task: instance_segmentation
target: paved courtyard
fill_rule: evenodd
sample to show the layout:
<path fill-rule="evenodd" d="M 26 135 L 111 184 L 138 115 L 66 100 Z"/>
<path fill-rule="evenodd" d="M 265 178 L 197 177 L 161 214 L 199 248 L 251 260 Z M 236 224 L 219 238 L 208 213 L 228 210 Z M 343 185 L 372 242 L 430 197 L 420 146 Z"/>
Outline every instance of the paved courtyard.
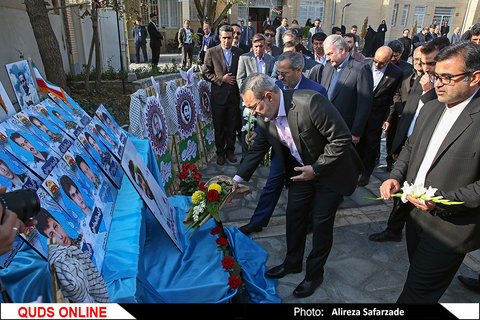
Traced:
<path fill-rule="evenodd" d="M 409 264 L 407 255 L 405 237 L 399 242 L 376 243 L 368 240 L 368 234 L 381 231 L 385 228 L 393 201 L 376 201 L 363 199 L 366 197 L 377 197 L 380 184 L 388 177 L 382 149 L 382 159 L 366 187 L 358 187 L 351 196 L 345 198 L 336 215 L 333 247 L 325 267 L 324 283 L 310 297 L 298 299 L 292 295 L 293 290 L 303 279 L 305 273 L 290 274 L 279 280 L 276 289 L 283 303 L 394 303 L 402 290 Z M 284 190 L 269 225 L 260 232 L 251 234 L 252 238 L 268 252 L 267 267 L 270 268 L 283 262 L 286 249 L 285 226 L 286 190 Z M 236 199 L 222 211 L 221 216 L 225 226 L 240 227 L 248 222 L 257 204 L 259 196 L 268 176 L 269 168 L 261 166 L 256 171 L 249 182 L 244 184 L 250 187 L 252 192 L 243 199 Z M 439 302 L 480 302 L 480 294 L 468 290 L 455 278 L 442 298 Z M 231 164 L 227 162 L 224 166 L 218 166 L 214 160 L 208 165 L 201 169 L 204 180 L 219 174 L 233 177 L 239 164 Z M 458 274 L 475 277 L 480 269 L 480 256 L 476 251 L 466 257 Z M 306 258 L 311 247 L 311 233 L 307 237 Z M 240 159 L 241 148 L 237 143 L 236 156 Z"/>

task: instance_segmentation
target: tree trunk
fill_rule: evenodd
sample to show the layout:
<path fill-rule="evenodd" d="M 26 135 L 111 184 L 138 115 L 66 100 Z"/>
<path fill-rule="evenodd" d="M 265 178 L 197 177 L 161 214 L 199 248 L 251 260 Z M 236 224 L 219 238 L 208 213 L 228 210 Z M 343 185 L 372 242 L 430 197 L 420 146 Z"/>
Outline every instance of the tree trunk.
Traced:
<path fill-rule="evenodd" d="M 44 0 L 24 0 L 27 12 L 34 34 L 42 61 L 44 66 L 46 78 L 49 81 L 67 90 L 66 74 L 64 70 L 62 58 L 58 42 L 51 25 Z"/>

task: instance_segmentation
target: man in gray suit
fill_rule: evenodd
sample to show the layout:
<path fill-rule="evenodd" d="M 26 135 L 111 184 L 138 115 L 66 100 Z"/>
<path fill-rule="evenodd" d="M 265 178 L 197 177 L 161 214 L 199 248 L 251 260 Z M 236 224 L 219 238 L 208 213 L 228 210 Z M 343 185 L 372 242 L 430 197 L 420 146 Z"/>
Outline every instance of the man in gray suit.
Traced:
<path fill-rule="evenodd" d="M 406 228 L 408 257 L 410 261 L 410 266 L 403 290 L 397 301 L 399 303 L 437 303 L 449 285 L 467 253 L 480 248 L 480 135 L 480 120 L 478 116 L 480 112 L 480 50 L 473 43 L 460 42 L 443 49 L 435 58 L 436 64 L 434 85 L 438 98 L 425 104 L 416 122 L 412 135 L 407 139 L 389 179 L 384 182 L 380 188 L 381 197 L 388 200 L 392 194 L 400 191 L 403 182 L 422 184 L 436 188 L 435 196 L 441 196 L 446 199 L 463 203 L 456 205 L 446 205 L 409 196 L 399 209 L 408 212 Z"/>
<path fill-rule="evenodd" d="M 334 106 L 322 94 L 309 90 L 294 90 L 282 91 L 275 83 L 274 79 L 263 74 L 252 74 L 245 80 L 241 90 L 241 95 L 246 106 L 257 119 L 258 133 L 247 155 L 238 170 L 234 180 L 238 182 L 249 179 L 271 146 L 284 165 L 286 177 L 286 184 L 289 189 L 286 219 L 286 234 L 287 248 L 286 257 L 283 263 L 267 271 L 266 276 L 270 278 L 281 278 L 287 274 L 301 272 L 307 232 L 307 226 L 311 215 L 313 223 L 313 239 L 312 250 L 307 259 L 305 278 L 292 293 L 297 297 L 310 296 L 323 281 L 324 267 L 333 242 L 333 227 L 336 211 L 344 195 L 352 194 L 355 189 L 358 176 L 361 170 L 361 161 L 351 142 L 351 135 L 344 121 Z"/>
<path fill-rule="evenodd" d="M 288 28 L 288 19 L 284 17 L 282 20 L 281 24 L 276 30 L 275 41 L 275 45 L 281 49 L 283 49 L 284 42 L 283 37 L 283 35 Z"/>
<path fill-rule="evenodd" d="M 373 77 L 371 69 L 368 65 L 352 58 L 349 53 L 349 46 L 341 35 L 329 35 L 324 42 L 324 50 L 326 55 L 327 61 L 322 73 L 321 83 L 327 90 L 329 99 L 338 110 L 343 117 L 352 134 L 352 140 L 354 144 L 358 143 L 366 125 L 371 109 L 373 98 Z"/>

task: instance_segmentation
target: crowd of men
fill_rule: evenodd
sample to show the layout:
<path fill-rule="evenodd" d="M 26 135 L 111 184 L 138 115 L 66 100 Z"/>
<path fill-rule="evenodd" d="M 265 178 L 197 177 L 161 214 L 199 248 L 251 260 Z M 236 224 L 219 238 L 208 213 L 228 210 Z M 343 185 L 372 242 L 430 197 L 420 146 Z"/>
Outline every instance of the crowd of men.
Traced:
<path fill-rule="evenodd" d="M 332 244 L 335 213 L 344 196 L 352 194 L 357 186 L 366 186 L 380 155 L 381 135 L 386 134 L 387 161 L 390 177 L 379 189 L 384 200 L 400 190 L 404 182 L 438 188 L 436 195 L 463 204 L 449 206 L 408 196 L 406 202 L 395 200 L 385 231 L 369 236 L 371 241 L 401 241 L 403 228 L 406 224 L 406 237 L 410 266 L 404 288 L 397 302 L 405 303 L 436 303 L 448 287 L 467 252 L 480 248 L 480 205 L 479 126 L 480 96 L 477 92 L 480 81 L 480 50 L 476 41 L 480 28 L 471 27 L 469 41 L 450 41 L 446 34 L 417 43 L 413 40 L 412 63 L 407 62 L 409 54 L 404 55 L 406 39 L 395 40 L 377 48 L 372 58 L 360 55 L 355 25 L 348 34 L 338 30 L 327 36 L 321 28 L 321 21 L 317 19 L 310 30 L 304 47 L 302 35 L 283 18 L 279 26 L 265 24 L 262 32 L 253 34 L 246 43 L 242 25 L 225 23 L 218 29 L 218 41 L 212 41 L 208 26 L 204 25 L 205 34 L 202 47 L 203 77 L 212 84 L 211 99 L 218 164 L 239 163 L 234 154 L 236 138 L 242 145 L 242 156 L 234 179 L 235 183 L 249 180 L 268 151 L 272 149 L 270 173 L 250 222 L 239 229 L 247 235 L 259 231 L 268 224 L 284 186 L 288 189 L 288 202 L 286 211 L 286 232 L 287 250 L 284 263 L 265 272 L 268 278 L 281 278 L 287 274 L 301 272 L 307 232 L 313 232 L 312 249 L 306 261 L 305 278 L 292 293 L 297 297 L 310 296 L 323 281 L 324 269 Z M 241 132 L 244 110 L 256 117 L 256 126 L 247 137 Z"/>

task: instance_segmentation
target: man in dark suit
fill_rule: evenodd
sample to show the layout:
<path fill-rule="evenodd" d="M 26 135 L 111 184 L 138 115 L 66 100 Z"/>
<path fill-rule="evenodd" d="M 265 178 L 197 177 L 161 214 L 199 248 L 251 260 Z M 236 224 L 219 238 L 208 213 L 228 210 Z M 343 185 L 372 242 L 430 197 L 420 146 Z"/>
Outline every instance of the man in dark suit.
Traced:
<path fill-rule="evenodd" d="M 480 195 L 479 191 L 480 179 L 480 145 L 479 140 L 480 121 L 477 116 L 480 111 L 480 94 L 478 90 L 480 82 L 480 50 L 471 43 L 458 43 L 443 49 L 436 57 L 435 88 L 438 98 L 425 104 L 418 118 L 412 134 L 407 140 L 389 179 L 382 184 L 380 191 L 382 198 L 387 199 L 394 193 L 400 191 L 400 186 L 404 181 L 436 188 L 435 196 L 441 196 L 448 200 L 463 202 L 458 205 L 445 205 L 408 196 L 408 202 L 402 204 L 399 210 L 408 212 L 406 232 L 407 236 L 407 247 L 410 265 L 404 288 L 397 301 L 399 303 L 437 303 L 449 285 L 467 253 L 480 248 Z"/>
<path fill-rule="evenodd" d="M 361 178 L 358 183 L 359 186 L 364 186 L 368 184 L 370 176 L 375 168 L 376 157 L 380 147 L 382 131 L 382 126 L 389 112 L 391 104 L 393 104 L 393 97 L 400 87 L 403 76 L 402 71 L 390 61 L 393 53 L 391 48 L 387 46 L 383 46 L 376 50 L 373 60 L 369 59 L 367 63 L 372 70 L 374 82 L 373 91 L 373 101 L 370 114 L 361 139 L 357 146 L 361 158 L 365 168 Z"/>
<path fill-rule="evenodd" d="M 398 115 L 395 108 L 390 108 L 390 111 L 384 125 L 385 134 L 386 138 L 386 147 L 387 155 L 386 159 L 387 165 L 387 171 L 390 172 L 393 167 L 394 160 L 391 156 L 391 148 L 396 130 L 398 122 Z M 404 49 L 402 42 L 399 40 L 393 40 L 388 43 L 388 47 L 392 49 L 393 53 L 392 56 L 391 63 L 400 68 L 403 74 L 402 83 L 405 78 L 410 78 L 414 71 L 413 65 L 401 59 Z M 378 157 L 380 153 L 380 149 L 378 153 Z"/>
<path fill-rule="evenodd" d="M 156 68 L 158 64 L 160 52 L 160 49 L 162 45 L 163 35 L 159 32 L 157 24 L 158 22 L 158 18 L 157 14 L 151 12 L 150 17 L 151 20 L 147 28 L 150 38 L 150 45 L 152 53 L 152 66 Z"/>
<path fill-rule="evenodd" d="M 148 62 L 148 58 L 147 54 L 146 45 L 147 31 L 145 27 L 141 25 L 140 24 L 140 19 L 135 20 L 135 25 L 132 29 L 132 34 L 134 38 L 135 44 L 135 61 L 136 63 L 140 63 L 140 50 L 142 50 L 143 55 L 144 59 L 144 62 Z"/>
<path fill-rule="evenodd" d="M 283 51 L 273 43 L 275 42 L 276 28 L 272 25 L 268 25 L 264 30 L 264 34 L 266 38 L 266 42 L 265 40 L 266 46 L 265 51 L 266 53 L 271 55 L 274 57 L 278 57 Z"/>
<path fill-rule="evenodd" d="M 276 29 L 275 44 L 278 47 L 283 50 L 284 43 L 283 36 L 286 30 L 287 32 L 288 28 L 288 20 L 285 16 L 281 21 L 281 25 Z"/>
<path fill-rule="evenodd" d="M 408 29 L 404 29 L 403 33 L 403 37 L 402 37 L 398 39 L 402 44 L 404 49 L 401 56 L 401 60 L 406 61 L 407 61 L 412 52 L 412 39 L 409 38 L 409 34 L 410 30 Z"/>
<path fill-rule="evenodd" d="M 329 35 L 324 42 L 324 50 L 328 61 L 323 69 L 321 83 L 327 90 L 329 99 L 338 110 L 344 119 L 352 134 L 352 140 L 354 144 L 358 143 L 363 132 L 369 116 L 372 104 L 373 78 L 371 68 L 366 64 L 358 61 L 350 56 L 348 44 L 341 35 Z"/>
<path fill-rule="evenodd" d="M 188 65 L 189 69 L 191 67 L 192 63 L 194 44 L 192 37 L 193 35 L 193 31 L 190 27 L 190 20 L 186 19 L 184 22 L 184 27 L 178 31 L 178 37 L 179 47 L 182 53 L 182 67 L 184 68 Z"/>
<path fill-rule="evenodd" d="M 239 228 L 244 234 L 248 234 L 261 231 L 263 227 L 266 227 L 273 213 L 284 186 L 285 182 L 285 171 L 279 157 L 273 152 L 271 157 L 270 170 L 267 181 L 262 191 L 256 208 L 248 224 Z M 280 80 L 276 81 L 277 86 L 284 90 L 291 90 L 306 89 L 315 91 L 320 93 L 326 97 L 327 93 L 325 88 L 319 84 L 305 77 L 302 73 L 304 60 L 301 54 L 294 52 L 286 52 L 279 56 L 278 64 L 279 76 Z M 252 131 L 249 141 L 253 141 L 257 133 Z"/>
<path fill-rule="evenodd" d="M 414 51 L 416 48 L 421 46 L 425 44 L 426 42 L 426 36 L 429 32 L 429 28 L 427 27 L 423 27 L 421 31 L 414 35 L 412 39 L 412 46 L 413 46 L 412 50 Z"/>
<path fill-rule="evenodd" d="M 232 46 L 233 36 L 233 28 L 229 25 L 225 25 L 220 28 L 220 45 L 214 47 L 207 50 L 205 57 L 203 68 L 203 77 L 208 81 L 212 83 L 211 90 L 211 96 L 212 112 L 215 135 L 215 140 L 217 156 L 217 164 L 224 165 L 226 157 L 230 162 L 237 162 L 234 155 L 235 143 L 235 132 L 238 121 L 238 108 L 240 101 L 239 90 L 236 81 L 239 56 L 244 52 L 240 49 Z"/>
<path fill-rule="evenodd" d="M 240 166 L 234 179 L 238 182 L 249 179 L 271 146 L 284 165 L 286 176 L 286 184 L 289 189 L 286 217 L 286 230 L 287 248 L 286 257 L 283 263 L 267 271 L 266 276 L 270 278 L 281 278 L 287 274 L 301 272 L 307 232 L 307 226 L 311 216 L 313 223 L 313 239 L 312 250 L 307 259 L 305 278 L 296 288 L 293 293 L 297 298 L 310 296 L 323 281 L 324 265 L 327 259 L 332 245 L 333 229 L 335 214 L 343 196 L 354 192 L 361 167 L 361 162 L 351 142 L 351 135 L 344 121 L 334 106 L 321 94 L 308 90 L 283 91 L 275 84 L 274 79 L 263 74 L 252 74 L 246 80 L 241 90 L 243 101 L 253 115 L 257 117 L 258 134 L 246 157 Z"/>
<path fill-rule="evenodd" d="M 448 46 L 448 39 L 445 37 L 440 37 L 432 40 L 420 48 L 421 61 L 422 69 L 424 73 L 414 81 L 406 102 L 405 106 L 401 112 L 402 116 L 399 121 L 397 129 L 392 145 L 391 152 L 394 160 L 400 152 L 406 140 L 412 133 L 418 116 L 425 103 L 437 98 L 433 85 L 433 75 L 435 71 L 436 62 L 434 58 L 440 50 Z M 397 198 L 388 219 L 386 230 L 370 235 L 369 239 L 373 241 L 400 241 L 402 236 L 402 232 L 406 219 L 405 211 L 398 211 L 398 206 L 400 203 Z"/>
<path fill-rule="evenodd" d="M 201 48 L 198 55 L 199 60 L 203 63 L 206 51 L 210 48 L 211 48 L 220 44 L 220 40 L 217 34 L 216 34 L 211 31 L 211 27 L 209 23 L 204 23 L 203 28 L 204 35 L 202 38 Z"/>

